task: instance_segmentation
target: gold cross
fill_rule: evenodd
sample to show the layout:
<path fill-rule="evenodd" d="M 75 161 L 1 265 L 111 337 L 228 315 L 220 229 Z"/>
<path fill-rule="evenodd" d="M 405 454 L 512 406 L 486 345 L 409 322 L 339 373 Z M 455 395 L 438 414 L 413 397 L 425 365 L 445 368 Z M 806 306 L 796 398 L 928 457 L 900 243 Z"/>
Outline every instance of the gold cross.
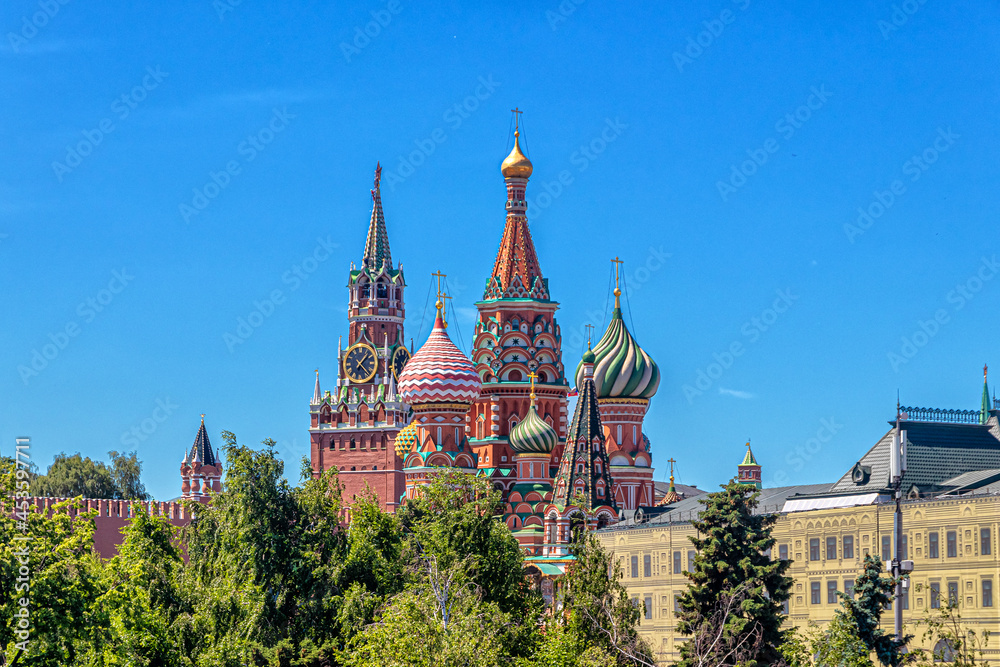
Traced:
<path fill-rule="evenodd" d="M 528 374 L 529 380 L 530 378 L 531 394 L 530 396 L 533 401 L 535 398 L 534 382 L 538 375 L 533 371 Z"/>
<path fill-rule="evenodd" d="M 515 114 L 515 131 L 519 130 L 519 116 L 524 113 L 516 107 L 510 111 Z"/>
<path fill-rule="evenodd" d="M 671 469 L 671 476 L 673 473 L 673 466 L 675 462 L 676 464 L 676 460 L 672 458 L 668 459 L 668 461 L 670 463 Z"/>
<path fill-rule="evenodd" d="M 620 265 L 624 263 L 617 256 L 611 260 L 615 265 L 615 283 L 617 289 L 619 286 L 619 273 Z"/>
<path fill-rule="evenodd" d="M 592 334 L 594 327 L 592 324 L 586 324 L 585 327 L 587 329 L 588 345 L 588 349 L 590 349 L 591 342 L 592 338 Z"/>
<path fill-rule="evenodd" d="M 442 318 L 444 319 L 446 316 L 446 306 L 448 301 L 454 298 L 448 295 L 440 295 L 443 301 Z"/>
<path fill-rule="evenodd" d="M 437 297 L 440 299 L 442 296 L 441 286 L 441 282 L 442 278 L 446 277 L 446 274 L 441 273 L 439 269 L 436 273 L 430 274 L 437 277 Z"/>

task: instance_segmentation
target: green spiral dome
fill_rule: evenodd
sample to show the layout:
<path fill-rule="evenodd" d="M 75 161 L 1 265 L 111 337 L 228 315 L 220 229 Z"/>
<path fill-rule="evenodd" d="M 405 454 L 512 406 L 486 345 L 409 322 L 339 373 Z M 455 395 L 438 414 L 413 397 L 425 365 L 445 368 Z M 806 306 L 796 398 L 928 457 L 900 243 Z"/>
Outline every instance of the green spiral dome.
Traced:
<path fill-rule="evenodd" d="M 542 419 L 537 412 L 533 401 L 526 416 L 510 433 L 509 442 L 515 453 L 530 454 L 534 453 L 541 454 L 550 454 L 558 443 L 558 435 L 554 428 Z"/>
<path fill-rule="evenodd" d="M 660 379 L 660 374 L 658 368 L 651 358 L 636 342 L 623 321 L 620 307 L 616 307 L 606 331 L 593 350 L 594 360 L 594 380 L 598 398 L 638 398 L 649 399 L 656 393 Z M 577 388 L 583 386 L 583 367 L 586 362 L 586 356 L 578 365 L 575 376 Z"/>

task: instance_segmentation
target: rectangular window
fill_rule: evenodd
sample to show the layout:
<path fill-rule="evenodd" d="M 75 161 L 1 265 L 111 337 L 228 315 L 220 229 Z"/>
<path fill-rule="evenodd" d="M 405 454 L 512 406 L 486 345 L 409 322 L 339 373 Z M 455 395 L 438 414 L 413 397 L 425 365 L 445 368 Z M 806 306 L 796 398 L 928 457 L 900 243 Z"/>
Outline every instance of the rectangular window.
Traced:
<path fill-rule="evenodd" d="M 904 587 L 902 593 L 902 607 L 905 611 L 909 609 L 909 587 Z"/>
<path fill-rule="evenodd" d="M 946 535 L 947 553 L 947 557 L 952 558 L 957 557 L 957 535 L 955 531 L 948 531 Z"/>
<path fill-rule="evenodd" d="M 930 532 L 928 535 L 928 558 L 939 558 L 939 536 L 937 532 Z"/>
<path fill-rule="evenodd" d="M 941 607 L 940 590 L 940 582 L 932 582 L 930 585 L 930 609 L 937 609 Z"/>
<path fill-rule="evenodd" d="M 882 536 L 881 540 L 882 554 L 882 560 L 888 560 L 892 559 L 891 546 L 891 536 Z"/>
<path fill-rule="evenodd" d="M 845 579 L 844 584 L 844 594 L 848 597 L 853 599 L 854 595 L 854 580 L 849 579 Z"/>
<path fill-rule="evenodd" d="M 811 582 L 810 586 L 811 588 L 811 604 L 820 604 L 821 600 L 821 586 L 820 582 Z"/>
<path fill-rule="evenodd" d="M 842 555 L 844 559 L 854 559 L 854 536 L 844 536 L 843 539 Z"/>
<path fill-rule="evenodd" d="M 779 559 L 785 561 L 783 560 L 788 560 L 788 544 L 780 544 L 779 547 Z"/>
<path fill-rule="evenodd" d="M 908 536 L 904 534 L 901 537 L 900 545 L 901 547 L 901 559 L 904 560 L 908 559 Z"/>
<path fill-rule="evenodd" d="M 958 602 L 958 582 L 948 582 L 948 603 L 951 605 L 956 605 Z"/>
<path fill-rule="evenodd" d="M 981 555 L 991 555 L 991 530 L 988 528 L 981 528 L 980 535 L 980 551 Z"/>
<path fill-rule="evenodd" d="M 674 594 L 673 601 L 674 599 L 674 611 L 676 615 L 681 612 L 680 602 L 680 598 L 681 598 L 680 594 Z"/>
<path fill-rule="evenodd" d="M 687 569 L 690 573 L 695 571 L 695 560 L 696 550 L 689 550 L 687 553 Z"/>
<path fill-rule="evenodd" d="M 790 614 L 789 613 L 789 600 L 786 600 L 782 602 L 782 613 L 786 615 Z"/>
<path fill-rule="evenodd" d="M 646 596 L 644 599 L 645 615 L 645 619 L 652 619 L 652 597 Z"/>
<path fill-rule="evenodd" d="M 631 568 L 631 578 L 638 578 L 639 574 L 638 561 L 638 556 L 631 556 L 630 562 Z"/>
<path fill-rule="evenodd" d="M 651 577 L 651 555 L 648 554 L 643 556 L 643 577 Z"/>
<path fill-rule="evenodd" d="M 820 560 L 820 555 L 819 538 L 810 538 L 810 561 L 816 561 Z"/>
<path fill-rule="evenodd" d="M 673 574 L 680 574 L 682 570 L 681 561 L 682 556 L 680 551 L 673 551 Z"/>
<path fill-rule="evenodd" d="M 837 580 L 828 580 L 827 585 L 828 600 L 828 604 L 835 604 L 838 602 L 837 587 Z"/>
<path fill-rule="evenodd" d="M 826 540 L 826 560 L 835 560 L 837 557 L 837 537 L 828 537 Z"/>
<path fill-rule="evenodd" d="M 988 579 L 984 579 L 982 582 L 982 607 L 993 607 L 993 595 L 992 580 Z"/>

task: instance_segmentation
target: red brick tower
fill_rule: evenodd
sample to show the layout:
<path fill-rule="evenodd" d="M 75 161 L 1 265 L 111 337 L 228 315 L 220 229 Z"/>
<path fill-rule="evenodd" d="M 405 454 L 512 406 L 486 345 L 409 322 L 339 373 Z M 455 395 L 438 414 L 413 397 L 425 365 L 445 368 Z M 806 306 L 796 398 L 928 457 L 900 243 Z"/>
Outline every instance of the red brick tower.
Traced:
<path fill-rule="evenodd" d="M 348 285 L 348 348 L 338 345 L 337 378 L 334 391 L 321 392 L 318 370 L 310 411 L 311 464 L 315 475 L 336 466 L 347 504 L 368 485 L 376 493 L 382 506 L 391 512 L 396 509 L 405 489 L 402 463 L 392 447 L 395 436 L 408 421 L 409 407 L 397 396 L 396 383 L 410 355 L 404 343 L 404 280 L 401 264 L 393 268 L 379 188 L 381 167 L 377 165 L 374 187 L 371 191 L 373 206 L 361 267 L 351 266 Z"/>
<path fill-rule="evenodd" d="M 482 301 L 476 303 L 479 315 L 474 334 L 472 359 L 483 382 L 482 393 L 468 414 L 468 426 L 480 470 L 491 477 L 497 486 L 508 493 L 518 479 L 513 452 L 509 443 L 510 432 L 528 414 L 530 403 L 529 373 L 537 373 L 536 408 L 538 416 L 556 430 L 561 441 L 565 439 L 567 423 L 567 385 L 561 355 L 561 333 L 555 318 L 558 303 L 551 300 L 547 281 L 542 275 L 527 222 L 525 189 L 533 167 L 519 147 L 519 129 L 515 129 L 514 148 L 501 165 L 507 191 L 506 222 L 492 274 L 487 283 Z M 562 450 L 561 442 L 551 453 L 549 478 L 554 475 Z"/>
<path fill-rule="evenodd" d="M 182 480 L 182 498 L 195 500 L 205 503 L 209 502 L 211 493 L 221 493 L 221 478 L 223 470 L 222 465 L 217 459 L 211 444 L 205 427 L 203 414 L 201 418 L 201 423 L 192 447 L 186 453 L 180 468 Z"/>

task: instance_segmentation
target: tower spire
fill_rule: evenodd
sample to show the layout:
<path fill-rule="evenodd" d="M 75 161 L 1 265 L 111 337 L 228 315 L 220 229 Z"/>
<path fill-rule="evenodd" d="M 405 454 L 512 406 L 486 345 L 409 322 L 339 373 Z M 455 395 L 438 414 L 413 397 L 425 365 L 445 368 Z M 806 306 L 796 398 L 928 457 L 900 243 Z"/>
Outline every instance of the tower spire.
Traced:
<path fill-rule="evenodd" d="M 314 395 L 313 400 L 313 404 L 318 404 L 322 402 L 322 397 L 319 376 L 319 372 L 317 368 L 315 371 L 316 376 L 315 381 Z"/>
<path fill-rule="evenodd" d="M 496 258 L 494 268 L 484 294 L 484 300 L 504 298 L 527 298 L 545 301 L 549 300 L 547 285 L 542 275 L 527 220 L 526 184 L 532 173 L 533 167 L 529 159 L 522 153 L 519 142 L 519 119 L 522 112 L 518 109 L 514 109 L 516 124 L 513 149 L 501 165 L 507 191 L 507 200 L 505 206 L 507 214 L 505 227 Z"/>
<path fill-rule="evenodd" d="M 988 366 L 984 364 L 983 373 L 984 371 L 984 380 L 981 407 L 980 423 L 985 424 L 988 420 L 991 407 L 987 378 Z"/>
<path fill-rule="evenodd" d="M 380 269 L 384 261 L 391 268 L 392 262 L 380 193 L 381 165 L 377 163 L 374 180 L 374 186 L 371 192 L 373 205 L 363 258 L 363 265 L 369 269 L 374 270 Z"/>

